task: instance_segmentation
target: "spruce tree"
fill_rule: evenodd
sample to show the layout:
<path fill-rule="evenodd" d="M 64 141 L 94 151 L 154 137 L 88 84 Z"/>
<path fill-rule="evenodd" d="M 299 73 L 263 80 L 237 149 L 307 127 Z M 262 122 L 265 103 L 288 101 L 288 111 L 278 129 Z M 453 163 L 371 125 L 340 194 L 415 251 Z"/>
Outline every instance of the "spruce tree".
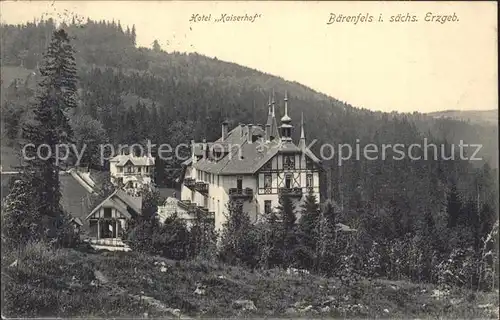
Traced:
<path fill-rule="evenodd" d="M 227 206 L 228 212 L 228 217 L 226 223 L 224 224 L 221 239 L 221 246 L 220 255 L 223 260 L 230 263 L 243 263 L 252 266 L 256 265 L 258 258 L 258 244 L 254 236 L 253 227 L 249 217 L 247 213 L 243 211 L 243 204 L 230 199 Z"/>
<path fill-rule="evenodd" d="M 308 269 L 317 263 L 310 263 L 317 261 L 317 248 L 319 241 L 320 214 L 319 205 L 314 194 L 308 193 L 302 206 L 301 215 L 298 226 L 298 232 L 300 240 L 302 256 L 302 266 Z"/>
<path fill-rule="evenodd" d="M 45 55 L 40 70 L 42 78 L 38 85 L 37 97 L 33 112 L 33 121 L 26 123 L 23 127 L 23 139 L 25 144 L 34 144 L 33 148 L 26 149 L 22 179 L 24 185 L 30 185 L 32 196 L 25 208 L 32 207 L 40 216 L 45 227 L 45 236 L 49 238 L 55 238 L 65 219 L 60 203 L 59 167 L 61 163 L 57 159 L 57 154 L 56 144 L 68 144 L 71 140 L 72 133 L 66 113 L 76 107 L 76 70 L 74 58 L 74 51 L 69 42 L 68 36 L 64 30 L 56 30 L 53 35 L 52 40 Z"/>
<path fill-rule="evenodd" d="M 460 195 L 457 189 L 456 184 L 453 184 L 450 189 L 447 202 L 448 224 L 448 228 L 452 228 L 455 227 L 458 222 L 461 210 L 462 210 L 462 202 L 460 196 Z"/>
<path fill-rule="evenodd" d="M 286 196 L 281 196 L 279 200 L 279 205 L 278 209 L 282 220 L 282 227 L 283 261 L 284 265 L 288 266 L 292 265 L 295 261 L 295 251 L 297 248 L 298 241 L 297 237 L 296 220 L 295 208 L 290 198 Z"/>
<path fill-rule="evenodd" d="M 135 47 L 136 43 L 136 32 L 135 23 L 132 27 L 131 33 L 132 41 L 132 42 Z"/>

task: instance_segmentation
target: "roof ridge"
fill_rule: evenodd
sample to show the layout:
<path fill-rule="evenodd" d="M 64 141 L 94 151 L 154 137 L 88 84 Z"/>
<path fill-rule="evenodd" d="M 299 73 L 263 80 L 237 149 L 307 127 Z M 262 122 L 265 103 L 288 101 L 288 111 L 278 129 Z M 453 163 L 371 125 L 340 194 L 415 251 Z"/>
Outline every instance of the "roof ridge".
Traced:
<path fill-rule="evenodd" d="M 116 190 L 112 192 L 112 193 L 96 206 L 92 209 L 92 210 L 87 216 L 85 219 L 86 220 L 94 213 L 96 209 L 102 205 L 114 195 L 121 189 L 116 189 Z"/>
<path fill-rule="evenodd" d="M 220 174 L 224 169 L 225 168 L 228 166 L 231 161 L 230 159 L 229 161 L 227 161 L 225 165 L 221 168 L 220 169 L 218 172 Z M 244 144 L 248 144 L 248 141 L 245 139 L 243 139 L 243 143 L 240 145 L 240 149 Z M 230 152 L 229 151 L 228 156 L 232 155 L 232 152 Z"/>

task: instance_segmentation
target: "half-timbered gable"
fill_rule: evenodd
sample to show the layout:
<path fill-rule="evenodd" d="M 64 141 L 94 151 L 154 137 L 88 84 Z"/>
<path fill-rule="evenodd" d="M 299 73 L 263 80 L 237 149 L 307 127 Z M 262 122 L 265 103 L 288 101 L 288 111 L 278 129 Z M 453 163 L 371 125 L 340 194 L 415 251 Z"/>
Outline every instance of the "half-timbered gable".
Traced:
<path fill-rule="evenodd" d="M 129 220 L 141 214 L 142 198 L 140 197 L 134 197 L 119 189 L 114 192 L 92 210 L 85 219 L 89 221 L 90 233 L 91 238 L 99 239 L 114 238 L 119 239 L 127 225 Z"/>

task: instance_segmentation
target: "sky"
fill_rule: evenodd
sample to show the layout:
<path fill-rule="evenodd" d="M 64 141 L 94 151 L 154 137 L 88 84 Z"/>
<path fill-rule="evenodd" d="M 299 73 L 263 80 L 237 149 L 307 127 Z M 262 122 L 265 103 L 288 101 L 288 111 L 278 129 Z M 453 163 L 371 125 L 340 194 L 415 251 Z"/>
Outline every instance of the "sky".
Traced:
<path fill-rule="evenodd" d="M 221 2 L 129 1 L 1 1 L 1 23 L 21 23 L 49 17 L 71 21 L 72 16 L 120 21 L 122 26 L 135 24 L 137 31 L 137 45 L 150 47 L 156 38 L 165 51 L 196 52 L 221 60 L 233 62 L 300 83 L 355 106 L 379 111 L 426 112 L 442 110 L 485 110 L 498 108 L 497 8 L 495 2 L 321 2 L 275 2 L 227 1 Z M 217 21 L 223 14 L 252 17 L 253 21 Z M 445 22 L 425 21 L 427 16 L 450 16 Z M 418 21 L 389 21 L 398 14 L 404 17 L 414 16 Z M 210 21 L 190 21 L 194 14 L 210 16 Z M 357 16 L 348 20 L 338 21 L 343 16 Z M 335 15 L 334 22 L 329 24 L 331 16 Z M 372 15 L 371 23 L 366 17 Z"/>

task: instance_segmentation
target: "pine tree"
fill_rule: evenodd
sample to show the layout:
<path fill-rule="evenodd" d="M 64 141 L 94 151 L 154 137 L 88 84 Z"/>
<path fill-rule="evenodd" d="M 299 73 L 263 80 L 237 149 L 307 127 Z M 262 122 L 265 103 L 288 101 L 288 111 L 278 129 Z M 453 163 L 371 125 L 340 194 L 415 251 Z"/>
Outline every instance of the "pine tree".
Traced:
<path fill-rule="evenodd" d="M 318 244 L 316 250 L 316 254 L 317 258 L 316 267 L 322 270 L 331 270 L 336 263 L 334 260 L 338 258 L 337 243 L 337 213 L 333 202 L 329 198 L 322 206 L 319 220 L 318 233 Z"/>
<path fill-rule="evenodd" d="M 133 45 L 136 46 L 136 32 L 135 23 L 132 27 L 131 33 L 132 41 Z"/>
<path fill-rule="evenodd" d="M 317 265 L 317 251 L 319 240 L 320 218 L 320 214 L 319 205 L 314 194 L 311 192 L 306 197 L 302 206 L 301 215 L 298 226 L 298 232 L 300 240 L 302 256 L 302 260 L 301 265 L 307 269 L 310 269 L 313 265 Z"/>
<path fill-rule="evenodd" d="M 460 195 L 457 189 L 456 184 L 453 184 L 450 189 L 450 191 L 448 197 L 447 209 L 448 217 L 448 228 L 452 228 L 455 227 L 458 222 L 459 216 L 462 209 L 462 202 L 460 196 Z"/>
<path fill-rule="evenodd" d="M 161 52 L 161 50 L 162 50 L 160 45 L 158 41 L 158 40 L 155 39 L 152 45 L 152 48 L 154 52 Z"/>
<path fill-rule="evenodd" d="M 225 261 L 229 263 L 241 263 L 253 266 L 257 265 L 259 259 L 258 250 L 258 244 L 253 231 L 254 229 L 249 217 L 247 213 L 243 211 L 243 207 L 241 203 L 230 200 L 227 205 L 228 213 L 228 217 L 226 223 L 224 224 L 221 239 L 221 244 L 220 257 Z"/>
<path fill-rule="evenodd" d="M 290 198 L 286 196 L 281 196 L 279 200 L 279 205 L 278 209 L 282 220 L 282 228 L 283 232 L 282 236 L 283 250 L 283 262 L 285 266 L 290 266 L 296 261 L 295 252 L 298 243 L 296 225 L 296 215 L 294 211 L 295 209 L 292 202 Z"/>
<path fill-rule="evenodd" d="M 23 131 L 24 142 L 33 144 L 35 148 L 28 148 L 24 163 L 24 174 L 22 179 L 26 179 L 25 184 L 29 184 L 33 191 L 31 204 L 42 218 L 46 226 L 46 236 L 50 238 L 56 238 L 58 229 L 63 225 L 64 217 L 60 203 L 59 174 L 59 163 L 56 154 L 56 144 L 68 144 L 71 140 L 72 133 L 66 113 L 76 107 L 76 69 L 73 55 L 74 51 L 69 42 L 68 36 L 64 30 L 56 30 L 45 55 L 41 69 L 42 78 L 38 86 L 37 100 L 33 111 L 34 115 L 34 121 L 24 124 Z"/>

